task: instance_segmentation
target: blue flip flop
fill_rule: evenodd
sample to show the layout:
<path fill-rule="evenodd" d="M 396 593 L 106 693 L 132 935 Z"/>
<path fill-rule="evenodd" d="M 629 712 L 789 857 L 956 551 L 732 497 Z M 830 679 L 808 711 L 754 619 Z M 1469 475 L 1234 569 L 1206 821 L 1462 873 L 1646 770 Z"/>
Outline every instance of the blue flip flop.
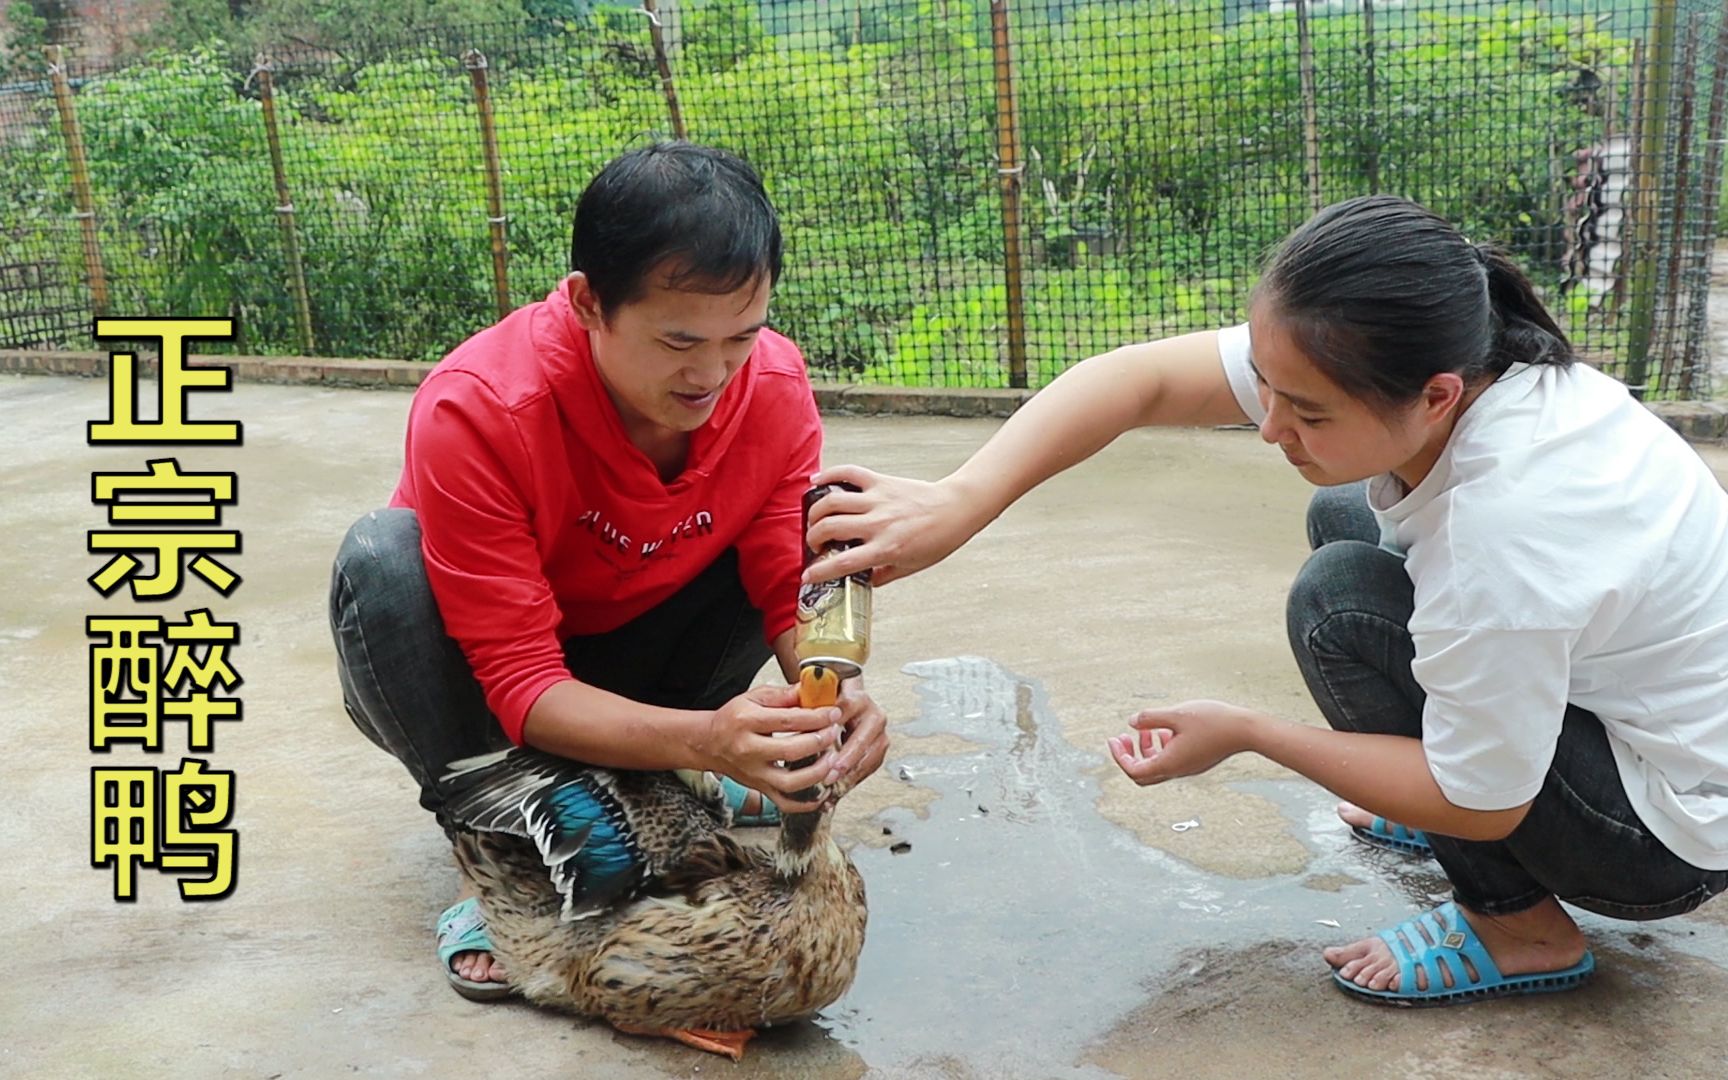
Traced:
<path fill-rule="evenodd" d="M 1369 845 L 1414 856 L 1429 858 L 1433 856 L 1433 850 L 1425 833 L 1421 830 L 1413 829 L 1377 816 L 1368 827 L 1352 826 L 1353 835 Z"/>
<path fill-rule="evenodd" d="M 727 777 L 719 776 L 725 801 L 729 809 L 732 824 L 739 827 L 778 826 L 781 822 L 781 815 L 778 807 L 765 796 L 761 796 L 761 809 L 755 813 L 745 814 L 743 808 L 749 796 L 754 793 L 751 789 Z"/>
<path fill-rule="evenodd" d="M 493 952 L 493 946 L 487 934 L 477 898 L 471 897 L 453 905 L 441 915 L 437 929 L 438 956 L 447 979 L 458 994 L 470 1000 L 483 1002 L 494 1001 L 511 996 L 515 992 L 507 983 L 474 981 L 460 976 L 451 965 L 455 954 L 467 951 Z"/>
<path fill-rule="evenodd" d="M 1335 970 L 1332 979 L 1346 993 L 1376 1003 L 1405 1007 L 1452 1005 L 1522 994 L 1558 992 L 1577 988 L 1589 980 L 1595 969 L 1593 954 L 1587 949 L 1579 962 L 1560 971 L 1512 976 L 1502 975 L 1466 918 L 1451 901 L 1434 910 L 1377 934 L 1388 945 L 1399 967 L 1399 989 L 1375 991 L 1345 979 Z M 1426 971 L 1427 990 L 1417 990 L 1416 968 Z M 1451 986 L 1446 985 L 1449 971 Z"/>

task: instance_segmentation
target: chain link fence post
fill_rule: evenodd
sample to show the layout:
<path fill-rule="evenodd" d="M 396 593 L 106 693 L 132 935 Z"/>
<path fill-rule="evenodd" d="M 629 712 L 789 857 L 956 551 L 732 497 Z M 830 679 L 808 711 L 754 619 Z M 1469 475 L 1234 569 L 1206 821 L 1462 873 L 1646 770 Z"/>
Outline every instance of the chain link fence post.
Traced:
<path fill-rule="evenodd" d="M 1004 274 L 1008 319 L 1009 386 L 1013 388 L 1027 388 L 1028 380 L 1022 249 L 1022 196 L 1024 165 L 1021 161 L 1009 17 L 1009 0 L 991 0 L 991 20 L 996 112 L 996 139 L 1001 196 L 1004 249 Z"/>

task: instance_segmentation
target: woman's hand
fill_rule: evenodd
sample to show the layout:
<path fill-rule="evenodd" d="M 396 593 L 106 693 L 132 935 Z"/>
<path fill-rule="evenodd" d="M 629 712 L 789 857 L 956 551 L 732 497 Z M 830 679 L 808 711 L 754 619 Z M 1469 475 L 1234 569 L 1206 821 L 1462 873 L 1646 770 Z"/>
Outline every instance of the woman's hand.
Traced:
<path fill-rule="evenodd" d="M 1215 701 L 1191 701 L 1168 708 L 1143 710 L 1130 721 L 1132 731 L 1107 740 L 1112 757 L 1127 776 L 1143 787 L 1179 777 L 1202 774 L 1232 755 L 1252 748 L 1254 727 L 1261 717 L 1254 711 Z"/>
<path fill-rule="evenodd" d="M 857 466 L 839 466 L 817 473 L 812 484 L 851 483 L 861 491 L 835 490 L 812 506 L 807 541 L 812 551 L 822 551 L 827 543 L 857 541 L 857 546 L 824 555 L 804 571 L 803 582 L 809 584 L 834 579 L 865 570 L 874 570 L 873 584 L 883 584 L 925 569 L 953 553 L 989 520 L 977 520 L 980 508 L 950 481 L 930 482 L 879 474 Z"/>
<path fill-rule="evenodd" d="M 736 697 L 711 714 L 698 751 L 704 767 L 763 793 L 785 812 L 813 811 L 818 803 L 803 803 L 790 794 L 823 783 L 838 759 L 832 748 L 840 738 L 843 708 L 832 706 L 816 709 L 798 708 L 798 687 L 760 686 Z M 781 762 L 798 761 L 814 756 L 816 761 L 795 771 L 781 766 Z"/>

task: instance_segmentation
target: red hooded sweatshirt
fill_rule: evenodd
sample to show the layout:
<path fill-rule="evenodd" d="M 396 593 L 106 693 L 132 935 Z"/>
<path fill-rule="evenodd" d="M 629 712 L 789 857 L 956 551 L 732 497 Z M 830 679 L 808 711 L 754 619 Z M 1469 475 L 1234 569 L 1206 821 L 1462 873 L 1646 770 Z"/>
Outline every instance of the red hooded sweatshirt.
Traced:
<path fill-rule="evenodd" d="M 692 434 L 685 470 L 669 484 L 631 441 L 594 365 L 588 338 L 562 284 L 542 302 L 525 306 L 459 345 L 422 383 L 410 408 L 403 475 L 390 504 L 417 510 L 426 572 L 447 630 L 462 648 L 506 734 L 519 745 L 528 710 L 546 689 L 568 677 L 561 644 L 566 638 L 611 631 L 668 599 L 731 546 L 738 548 L 742 580 L 771 640 L 792 627 L 802 557 L 801 498 L 820 462 L 821 428 L 802 356 L 789 340 L 765 328 L 706 423 Z"/>

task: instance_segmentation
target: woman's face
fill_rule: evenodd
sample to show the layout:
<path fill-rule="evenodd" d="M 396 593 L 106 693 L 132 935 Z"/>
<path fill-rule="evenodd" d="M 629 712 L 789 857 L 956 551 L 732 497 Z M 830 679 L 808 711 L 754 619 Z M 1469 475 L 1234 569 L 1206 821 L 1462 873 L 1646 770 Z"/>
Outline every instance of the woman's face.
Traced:
<path fill-rule="evenodd" d="M 1395 407 L 1372 406 L 1346 393 L 1300 351 L 1270 305 L 1256 302 L 1250 313 L 1252 360 L 1256 372 L 1259 398 L 1268 415 L 1259 427 L 1263 440 L 1278 446 L 1306 480 L 1320 487 L 1356 482 L 1383 473 L 1395 473 L 1412 489 L 1426 475 L 1448 438 L 1462 383 L 1457 375 L 1435 375 L 1415 402 Z"/>

